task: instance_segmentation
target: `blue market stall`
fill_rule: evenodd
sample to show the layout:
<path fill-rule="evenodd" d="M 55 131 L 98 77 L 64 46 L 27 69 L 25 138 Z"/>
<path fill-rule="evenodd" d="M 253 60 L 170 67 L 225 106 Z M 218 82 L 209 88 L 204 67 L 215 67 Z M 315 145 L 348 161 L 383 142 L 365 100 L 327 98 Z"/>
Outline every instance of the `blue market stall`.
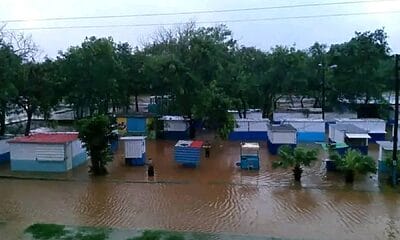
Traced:
<path fill-rule="evenodd" d="M 159 119 L 159 120 L 163 122 L 163 138 L 171 140 L 188 139 L 189 139 L 189 131 L 190 123 L 189 119 L 185 118 L 182 116 L 164 116 Z"/>
<path fill-rule="evenodd" d="M 0 164 L 2 163 L 9 162 L 10 160 L 10 147 L 7 141 L 12 139 L 8 137 L 5 137 L 1 136 L 0 139 Z"/>
<path fill-rule="evenodd" d="M 388 158 L 392 159 L 393 146 L 393 142 L 389 141 L 377 141 L 378 146 L 379 144 L 378 164 L 378 177 L 380 178 L 383 176 L 388 176 L 393 173 L 392 172 L 392 168 L 391 167 L 386 160 Z M 400 150 L 400 143 L 398 143 L 398 154 Z"/>
<path fill-rule="evenodd" d="M 232 132 L 228 135 L 229 140 L 238 141 L 264 141 L 268 139 L 268 131 L 269 119 L 251 119 L 245 118 L 247 119 L 235 119 L 235 126 Z"/>
<path fill-rule="evenodd" d="M 344 143 L 348 145 L 352 149 L 358 150 L 363 154 L 368 154 L 368 141 L 371 137 L 369 136 L 368 131 L 360 128 L 352 124 L 330 124 L 329 127 L 329 141 L 335 143 Z"/>
<path fill-rule="evenodd" d="M 241 169 L 254 170 L 259 170 L 260 166 L 259 165 L 259 158 L 260 160 L 259 153 L 259 148 L 260 148 L 258 143 L 254 143 L 244 142 L 246 143 L 241 143 L 240 156 L 240 162 L 236 165 L 239 165 Z"/>
<path fill-rule="evenodd" d="M 195 167 L 199 165 L 201 157 L 201 152 L 203 144 L 203 142 L 201 141 L 191 141 L 179 140 L 176 144 L 174 150 L 174 157 L 176 162 L 184 166 L 193 167 Z"/>
<path fill-rule="evenodd" d="M 358 119 L 346 118 L 342 118 L 340 119 L 336 119 L 336 123 L 341 124 L 351 124 L 355 126 L 364 130 L 366 130 L 370 137 L 370 142 L 383 141 L 385 140 L 386 132 L 386 124 L 385 120 L 376 118 L 362 118 Z"/>
<path fill-rule="evenodd" d="M 122 137 L 121 140 L 124 141 L 125 153 L 125 164 L 131 166 L 142 166 L 145 164 L 146 158 L 146 145 L 145 141 L 146 137 L 144 136 L 129 136 L 125 137 Z"/>
<path fill-rule="evenodd" d="M 268 129 L 268 140 L 267 140 L 269 152 L 273 155 L 277 155 L 279 147 L 284 146 L 282 145 L 287 145 L 295 147 L 297 144 L 297 130 L 292 126 L 288 124 L 285 124 L 281 125 L 270 125 Z"/>
<path fill-rule="evenodd" d="M 289 124 L 296 128 L 297 132 L 297 141 L 300 142 L 310 143 L 311 142 L 321 142 L 325 141 L 325 124 L 324 120 L 320 119 L 295 118 L 297 119 L 286 119 L 282 122 L 285 124 Z"/>

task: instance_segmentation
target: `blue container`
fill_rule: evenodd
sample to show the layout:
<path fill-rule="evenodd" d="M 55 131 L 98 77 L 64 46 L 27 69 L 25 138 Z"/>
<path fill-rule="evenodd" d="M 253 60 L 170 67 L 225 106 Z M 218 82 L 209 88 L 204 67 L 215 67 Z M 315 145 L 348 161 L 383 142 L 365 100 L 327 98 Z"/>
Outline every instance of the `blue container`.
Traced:
<path fill-rule="evenodd" d="M 10 152 L 8 152 L 0 154 L 0 164 L 10 162 Z"/>
<path fill-rule="evenodd" d="M 177 163 L 181 164 L 184 166 L 190 167 L 194 167 L 198 166 L 201 158 L 202 142 L 200 141 L 184 141 L 180 140 L 175 146 L 174 153 L 174 157 Z"/>
<path fill-rule="evenodd" d="M 127 132 L 139 135 L 145 135 L 146 133 L 146 118 L 144 117 L 127 117 Z"/>
<path fill-rule="evenodd" d="M 376 143 L 378 141 L 385 141 L 386 135 L 386 133 L 369 133 L 369 134 L 371 137 L 371 139 L 369 139 L 369 142 Z"/>
<path fill-rule="evenodd" d="M 327 160 L 325 161 L 326 165 L 326 170 L 329 171 L 335 171 L 337 170 L 335 161 L 329 160 Z"/>
<path fill-rule="evenodd" d="M 297 132 L 297 138 L 298 142 L 312 143 L 313 142 L 324 142 L 325 140 L 325 132 Z"/>
<path fill-rule="evenodd" d="M 143 166 L 145 165 L 146 155 L 144 152 L 141 158 L 125 158 L 125 161 L 126 165 L 131 166 Z"/>
<path fill-rule="evenodd" d="M 241 156 L 241 158 L 240 165 L 241 169 L 254 170 L 259 170 L 260 166 L 259 165 L 259 157 L 257 156 Z"/>
<path fill-rule="evenodd" d="M 190 139 L 189 133 L 189 129 L 185 130 L 187 131 L 164 131 L 163 134 L 163 138 L 169 140 L 186 140 Z"/>
<path fill-rule="evenodd" d="M 268 135 L 267 131 L 248 131 L 246 132 L 231 132 L 228 137 L 229 140 L 234 141 L 265 141 L 268 139 Z"/>

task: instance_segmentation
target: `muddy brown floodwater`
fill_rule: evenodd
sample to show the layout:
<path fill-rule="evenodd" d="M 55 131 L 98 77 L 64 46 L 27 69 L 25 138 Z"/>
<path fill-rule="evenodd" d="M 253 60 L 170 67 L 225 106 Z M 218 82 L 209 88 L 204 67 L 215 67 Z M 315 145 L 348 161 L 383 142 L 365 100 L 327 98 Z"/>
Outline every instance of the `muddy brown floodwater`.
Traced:
<path fill-rule="evenodd" d="M 293 184 L 291 170 L 275 170 L 270 166 L 275 157 L 268 155 L 265 144 L 261 144 L 261 169 L 257 171 L 247 171 L 238 169 L 235 165 L 239 158 L 239 142 L 224 142 L 214 145 L 211 151 L 211 158 L 203 158 L 198 168 L 185 168 L 176 164 L 173 159 L 173 146 L 175 142 L 167 141 L 148 141 L 147 146 L 147 155 L 153 159 L 156 175 L 153 179 L 147 179 L 145 167 L 124 167 L 123 148 L 118 150 L 113 163 L 109 167 L 110 173 L 107 177 L 89 178 L 86 165 L 65 174 L 17 174 L 17 176 L 29 177 L 34 176 L 63 178 L 63 181 L 0 179 L 0 239 L 20 239 L 24 228 L 35 222 L 127 228 L 145 228 L 208 232 L 222 232 L 303 239 L 400 239 L 400 199 L 398 193 L 382 190 L 373 175 L 358 180 L 350 187 L 344 185 L 341 177 L 336 175 L 327 175 L 320 161 L 305 170 L 301 186 Z M 9 174 L 4 166 L 0 170 L 0 175 Z M 372 146 L 371 155 L 376 157 L 376 146 Z"/>

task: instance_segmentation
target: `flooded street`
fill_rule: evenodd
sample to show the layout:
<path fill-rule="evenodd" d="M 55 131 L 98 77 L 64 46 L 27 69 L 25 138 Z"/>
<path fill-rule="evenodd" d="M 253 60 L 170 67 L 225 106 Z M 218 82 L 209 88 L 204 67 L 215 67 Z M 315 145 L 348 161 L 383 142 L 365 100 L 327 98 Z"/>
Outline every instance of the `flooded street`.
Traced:
<path fill-rule="evenodd" d="M 375 177 L 358 179 L 352 187 L 345 186 L 341 177 L 336 175 L 326 175 L 323 165 L 319 162 L 309 169 L 305 169 L 301 187 L 293 183 L 291 170 L 272 169 L 271 162 L 274 158 L 268 155 L 265 145 L 261 144 L 261 170 L 252 172 L 237 169 L 235 165 L 239 158 L 239 142 L 225 142 L 212 147 L 210 159 L 202 158 L 199 168 L 185 168 L 176 164 L 173 159 L 173 146 L 175 142 L 161 141 L 149 141 L 147 145 L 147 155 L 152 159 L 155 166 L 156 177 L 148 180 L 144 167 L 124 167 L 123 149 L 119 149 L 113 162 L 109 167 L 110 173 L 107 177 L 90 178 L 87 173 L 87 167 L 83 166 L 67 174 L 40 175 L 36 174 L 18 174 L 24 177 L 52 176 L 63 181 L 0 179 L 0 239 L 18 239 L 23 236 L 22 232 L 29 225 L 36 222 L 126 228 L 144 228 L 208 232 L 221 232 L 269 236 L 298 239 L 400 239 L 400 199 L 398 193 L 387 192 L 379 188 Z M 370 153 L 376 158 L 376 145 Z M 2 166 L 0 174 L 9 174 Z"/>

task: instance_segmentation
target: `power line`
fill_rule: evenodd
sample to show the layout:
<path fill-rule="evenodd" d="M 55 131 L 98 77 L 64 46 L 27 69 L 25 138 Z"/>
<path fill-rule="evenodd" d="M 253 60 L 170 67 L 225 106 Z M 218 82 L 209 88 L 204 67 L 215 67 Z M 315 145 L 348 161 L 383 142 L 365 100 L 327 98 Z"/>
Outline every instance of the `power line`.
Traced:
<path fill-rule="evenodd" d="M 389 2 L 400 1 L 398 0 L 359 0 L 355 1 L 336 2 L 322 3 L 315 3 L 292 5 L 286 5 L 276 6 L 262 7 L 244 8 L 232 9 L 210 10 L 189 11 L 179 12 L 152 13 L 135 14 L 119 15 L 113 15 L 91 16 L 63 17 L 44 18 L 28 19 L 20 19 L 0 20 L 0 22 L 7 23 L 13 23 L 31 21 L 52 21 L 75 20 L 102 19 L 122 18 L 145 17 L 162 16 L 183 15 L 198 14 L 221 13 L 237 12 L 266 10 L 281 9 L 299 8 L 308 7 L 316 7 L 325 6 L 340 5 L 359 4 L 364 3 L 385 2 Z"/>
<path fill-rule="evenodd" d="M 252 22 L 272 21 L 283 20 L 304 19 L 321 18 L 336 17 L 357 16 L 368 15 L 391 14 L 395 14 L 400 13 L 400 10 L 394 11 L 388 11 L 366 12 L 344 13 L 331 14 L 311 15 L 280 17 L 261 18 L 245 19 L 221 20 L 211 21 L 197 21 L 196 24 L 218 24 L 229 23 Z M 15 31 L 28 30 L 46 30 L 69 29 L 81 29 L 104 28 L 127 27 L 141 27 L 162 26 L 166 26 L 181 25 L 182 23 L 175 22 L 173 23 L 156 23 L 134 24 L 124 24 L 102 25 L 87 25 L 65 26 L 41 27 L 12 28 L 7 30 Z"/>

